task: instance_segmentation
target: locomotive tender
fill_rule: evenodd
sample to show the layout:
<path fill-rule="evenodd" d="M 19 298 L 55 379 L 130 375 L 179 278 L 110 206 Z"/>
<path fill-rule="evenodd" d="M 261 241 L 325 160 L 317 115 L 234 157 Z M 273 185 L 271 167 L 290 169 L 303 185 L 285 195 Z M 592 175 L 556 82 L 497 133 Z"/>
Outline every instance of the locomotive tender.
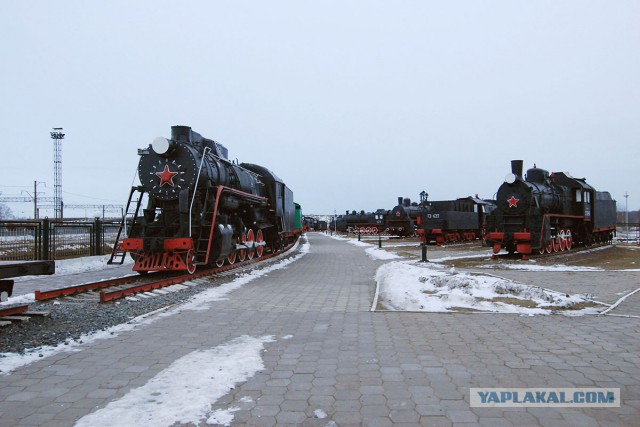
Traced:
<path fill-rule="evenodd" d="M 475 196 L 453 200 L 435 201 L 424 201 L 424 208 L 418 220 L 419 228 L 418 232 L 421 238 L 421 242 L 426 244 L 434 242 L 438 245 L 454 242 L 471 241 L 483 238 L 485 233 L 486 215 L 495 208 L 495 203 L 491 200 L 484 200 Z"/>
<path fill-rule="evenodd" d="M 140 157 L 138 172 L 141 185 L 132 188 L 127 206 L 127 213 L 135 195 L 139 195 L 127 236 L 114 250 L 110 262 L 119 254 L 123 261 L 126 252 L 130 252 L 135 261 L 134 270 L 140 272 L 163 270 L 183 270 L 193 273 L 198 265 L 212 265 L 235 264 L 237 257 L 240 261 L 262 256 L 265 250 L 277 251 L 295 240 L 301 232 L 301 210 L 293 199 L 293 192 L 273 172 L 262 166 L 244 163 L 236 164 L 228 160 L 228 151 L 224 146 L 193 131 L 187 126 L 172 126 L 170 140 L 159 136 L 148 148 L 137 150 Z M 144 194 L 148 195 L 148 203 L 140 216 L 140 206 Z"/>
<path fill-rule="evenodd" d="M 564 172 L 550 173 L 535 166 L 527 171 L 526 177 L 522 176 L 522 160 L 511 161 L 512 172 L 506 176 L 505 181 L 499 188 L 497 194 L 497 208 L 487 219 L 487 243 L 493 246 L 494 255 L 504 248 L 510 253 L 518 252 L 524 258 L 533 253 L 556 252 L 570 249 L 576 244 L 588 245 L 611 241 L 616 231 L 616 201 L 612 199 L 610 193 L 598 191 L 583 179 L 575 178 Z"/>

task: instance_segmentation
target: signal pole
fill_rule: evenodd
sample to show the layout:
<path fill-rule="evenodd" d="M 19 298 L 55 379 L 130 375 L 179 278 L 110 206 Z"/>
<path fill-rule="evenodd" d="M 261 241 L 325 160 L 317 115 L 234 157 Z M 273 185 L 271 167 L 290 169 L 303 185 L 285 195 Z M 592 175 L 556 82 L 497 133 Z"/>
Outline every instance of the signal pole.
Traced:
<path fill-rule="evenodd" d="M 66 134 L 62 133 L 63 128 L 53 128 L 53 132 L 50 132 L 51 138 L 54 142 L 54 209 L 55 213 L 54 217 L 57 219 L 63 217 L 62 186 L 62 141 L 65 135 Z"/>

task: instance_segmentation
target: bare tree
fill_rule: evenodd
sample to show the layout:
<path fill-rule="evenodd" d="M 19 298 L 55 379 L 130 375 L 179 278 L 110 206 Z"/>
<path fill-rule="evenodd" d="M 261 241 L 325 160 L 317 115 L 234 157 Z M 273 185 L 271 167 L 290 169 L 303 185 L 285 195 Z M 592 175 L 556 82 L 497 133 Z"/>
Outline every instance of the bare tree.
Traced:
<path fill-rule="evenodd" d="M 8 206 L 4 204 L 0 204 L 0 219 L 11 219 L 15 218 L 11 210 Z"/>

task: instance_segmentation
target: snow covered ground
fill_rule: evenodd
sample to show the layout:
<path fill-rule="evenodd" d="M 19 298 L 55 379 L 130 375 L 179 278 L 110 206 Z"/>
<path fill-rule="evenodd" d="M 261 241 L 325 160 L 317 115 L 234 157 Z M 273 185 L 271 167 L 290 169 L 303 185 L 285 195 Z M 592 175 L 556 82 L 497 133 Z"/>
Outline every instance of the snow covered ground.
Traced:
<path fill-rule="evenodd" d="M 511 280 L 486 274 L 475 274 L 459 272 L 437 264 L 426 264 L 412 261 L 386 263 L 377 270 L 376 279 L 379 287 L 378 300 L 385 309 L 400 311 L 448 312 L 453 311 L 465 311 L 503 313 L 512 313 L 531 315 L 559 313 L 573 316 L 598 313 L 607 307 L 591 303 L 586 295 L 568 295 L 538 287 L 521 284 Z M 590 306 L 574 310 L 570 308 L 585 304 Z"/>
<path fill-rule="evenodd" d="M 606 309 L 606 306 L 594 303 L 585 295 L 570 295 L 519 283 L 509 279 L 497 277 L 490 274 L 463 273 L 447 267 L 440 263 L 456 259 L 473 258 L 490 258 L 492 253 L 448 256 L 433 259 L 428 263 L 412 261 L 397 261 L 401 257 L 391 251 L 381 250 L 370 244 L 339 236 L 330 237 L 364 248 L 368 255 L 375 259 L 394 260 L 379 267 L 375 277 L 378 286 L 377 299 L 373 304 L 372 309 L 380 308 L 398 311 L 453 312 L 514 313 L 524 315 L 563 314 L 573 316 L 588 314 L 595 314 Z M 508 268 L 522 270 L 545 271 L 602 271 L 602 269 L 587 267 L 572 267 L 560 265 L 548 266 L 537 265 L 534 261 L 523 264 L 487 264 L 481 268 Z"/>

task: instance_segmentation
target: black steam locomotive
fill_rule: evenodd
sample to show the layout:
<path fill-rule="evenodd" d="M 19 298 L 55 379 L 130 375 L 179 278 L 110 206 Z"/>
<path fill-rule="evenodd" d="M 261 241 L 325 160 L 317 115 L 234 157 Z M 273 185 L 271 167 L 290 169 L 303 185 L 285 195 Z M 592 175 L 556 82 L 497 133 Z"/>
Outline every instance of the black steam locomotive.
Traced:
<path fill-rule="evenodd" d="M 252 164 L 236 164 L 228 160 L 227 150 L 223 145 L 203 137 L 186 126 L 173 126 L 170 139 L 157 137 L 148 148 L 137 150 L 140 157 L 138 172 L 141 185 L 132 188 L 126 212 L 135 204 L 131 220 L 123 219 L 123 225 L 128 223 L 128 234 L 114 250 L 110 262 L 120 256 L 122 262 L 126 253 L 130 252 L 135 261 L 134 270 L 141 272 L 164 270 L 185 270 L 192 274 L 198 265 L 222 265 L 262 256 L 265 250 L 278 251 L 295 240 L 301 231 L 296 225 L 296 210 L 292 191 L 274 174 L 263 166 Z M 144 194 L 148 196 L 147 206 L 139 213 Z M 137 202 L 132 202 L 137 195 Z"/>
<path fill-rule="evenodd" d="M 358 232 L 366 234 L 373 234 L 385 232 L 386 228 L 385 219 L 387 215 L 387 211 L 383 209 L 379 209 L 375 212 L 366 212 L 363 210 L 357 213 L 355 210 L 351 212 L 347 211 L 344 215 L 339 215 L 335 220 L 331 218 L 331 229 L 337 230 L 339 232 Z"/>
<path fill-rule="evenodd" d="M 419 204 L 415 202 L 412 203 L 409 198 L 398 197 L 398 204 L 390 211 L 386 217 L 386 227 L 389 234 L 403 237 L 412 236 L 416 233 L 418 218 L 424 210 L 423 201 Z"/>
<path fill-rule="evenodd" d="M 418 222 L 419 232 L 422 243 L 429 243 L 433 242 L 438 245 L 448 243 L 470 241 L 483 238 L 485 233 L 486 221 L 487 214 L 495 209 L 496 205 L 492 200 L 484 200 L 477 197 L 468 197 L 454 200 L 436 201 L 427 201 L 423 202 L 424 209 L 420 214 Z"/>
<path fill-rule="evenodd" d="M 611 241 L 616 231 L 616 203 L 608 192 L 597 191 L 582 178 L 574 178 L 567 173 L 559 172 L 552 173 L 536 167 L 528 170 L 526 176 L 522 176 L 522 160 L 513 160 L 512 165 L 512 173 L 508 174 L 497 192 L 497 208 L 487 219 L 487 243 L 493 246 L 494 255 L 504 248 L 510 253 L 518 252 L 524 258 L 533 253 L 556 252 L 570 249 L 577 244 L 587 245 Z"/>

